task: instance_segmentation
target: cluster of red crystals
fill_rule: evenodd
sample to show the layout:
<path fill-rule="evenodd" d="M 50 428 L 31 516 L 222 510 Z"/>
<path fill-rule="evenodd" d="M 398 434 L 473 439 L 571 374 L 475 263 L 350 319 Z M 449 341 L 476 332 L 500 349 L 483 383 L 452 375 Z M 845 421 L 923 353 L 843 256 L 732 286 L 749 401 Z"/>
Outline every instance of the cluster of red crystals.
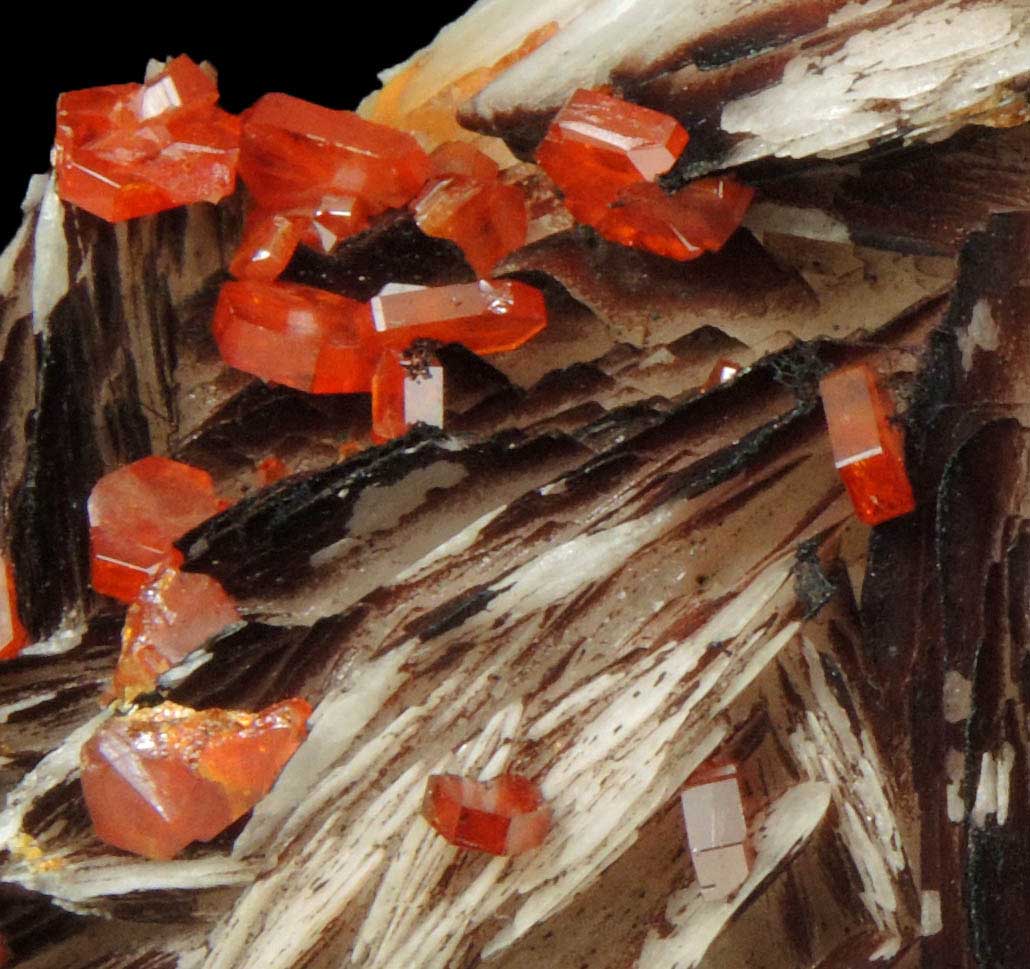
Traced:
<path fill-rule="evenodd" d="M 171 544 L 188 531 L 222 509 L 210 476 L 202 470 L 164 457 L 152 456 L 127 465 L 102 477 L 92 489 L 87 506 L 90 526 L 92 581 L 95 590 L 127 603 L 168 564 L 177 565 L 182 557 Z"/>
<path fill-rule="evenodd" d="M 601 235 L 620 244 L 642 248 L 673 259 L 686 260 L 720 249 L 741 223 L 754 191 L 729 177 L 704 178 L 668 195 L 654 181 L 671 168 L 689 140 L 686 130 L 672 117 L 597 91 L 580 90 L 574 93 L 556 116 L 537 151 L 536 160 L 562 190 L 567 208 L 578 221 L 595 227 Z"/>
<path fill-rule="evenodd" d="M 543 842 L 551 826 L 551 814 L 534 782 L 517 775 L 505 774 L 484 783 L 455 775 L 433 775 L 429 777 L 422 807 L 422 814 L 430 825 L 452 844 L 497 855 L 515 855 L 536 847 Z"/>
<path fill-rule="evenodd" d="M 128 609 L 122 632 L 122 645 L 113 683 L 113 694 L 130 703 L 137 695 L 154 689 L 158 678 L 213 636 L 238 619 L 238 613 L 232 600 L 216 580 L 203 574 L 184 572 L 169 566 L 151 583 L 142 589 Z"/>
<path fill-rule="evenodd" d="M 501 259 L 525 243 L 528 221 L 523 193 L 518 186 L 505 184 L 499 180 L 499 167 L 492 159 L 465 142 L 446 142 L 429 156 L 434 176 L 411 205 L 418 227 L 428 235 L 448 239 L 457 244 L 478 276 L 487 276 Z"/>
<path fill-rule="evenodd" d="M 444 421 L 444 370 L 435 354 L 430 350 L 417 346 L 405 352 L 389 349 L 382 353 L 373 376 L 372 389 L 372 438 L 380 442 L 402 436 L 417 422 L 443 428 Z"/>
<path fill-rule="evenodd" d="M 14 571 L 11 561 L 0 555 L 0 660 L 13 659 L 28 643 L 28 637 L 19 617 L 17 602 Z"/>
<path fill-rule="evenodd" d="M 736 767 L 731 764 L 703 769 L 693 774 L 680 794 L 689 848 L 701 893 L 706 900 L 721 901 L 733 894 L 745 881 L 751 868 L 754 856 L 748 835 L 747 824 Z"/>
<path fill-rule="evenodd" d="M 303 699 L 290 699 L 255 713 L 221 710 L 197 711 L 168 702 L 107 720 L 81 750 L 83 794 L 98 838 L 118 848 L 155 859 L 170 859 L 195 840 L 209 841 L 252 807 L 270 790 L 281 770 L 306 736 L 306 723 L 312 709 Z"/>
<path fill-rule="evenodd" d="M 702 386 L 702 392 L 708 391 L 732 379 L 743 369 L 741 365 L 727 358 L 720 358 L 716 363 Z"/>
<path fill-rule="evenodd" d="M 283 270 L 300 242 L 329 253 L 342 240 L 364 229 L 372 216 L 409 203 L 420 190 L 431 173 L 429 158 L 411 135 L 361 118 L 353 112 L 334 110 L 283 94 L 267 94 L 243 114 L 239 171 L 258 207 L 250 215 L 241 244 L 229 270 L 239 279 L 272 280 Z"/>
<path fill-rule="evenodd" d="M 59 196 L 113 223 L 200 201 L 217 202 L 234 190 L 241 129 L 238 120 L 215 106 L 219 95 L 213 78 L 186 56 L 179 56 L 143 85 L 129 84 L 93 88 L 65 93 L 58 99 L 54 165 Z"/>
<path fill-rule="evenodd" d="M 889 401 L 879 387 L 874 373 L 868 365 L 858 364 L 833 371 L 822 378 L 820 388 L 836 466 L 851 498 L 857 516 L 865 523 L 873 525 L 907 514 L 915 508 L 915 501 L 905 466 L 902 434 L 889 418 L 892 408 Z"/>

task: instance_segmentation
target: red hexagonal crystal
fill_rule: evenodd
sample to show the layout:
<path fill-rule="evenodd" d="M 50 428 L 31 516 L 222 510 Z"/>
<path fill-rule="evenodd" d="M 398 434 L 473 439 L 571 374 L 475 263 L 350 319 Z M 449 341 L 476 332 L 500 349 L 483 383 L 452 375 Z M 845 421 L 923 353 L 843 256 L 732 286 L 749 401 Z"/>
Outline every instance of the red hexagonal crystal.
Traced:
<path fill-rule="evenodd" d="M 334 251 L 340 242 L 366 228 L 369 223 L 370 206 L 360 197 L 353 194 L 323 195 L 309 211 L 305 211 L 303 240 L 306 245 L 328 254 Z M 302 210 L 294 210 L 297 214 Z"/>
<path fill-rule="evenodd" d="M 416 347 L 406 352 L 388 349 L 382 353 L 373 376 L 372 389 L 372 439 L 380 442 L 401 436 L 413 425 L 420 422 L 439 427 L 444 425 L 444 370 L 438 359 L 431 350 Z"/>
<path fill-rule="evenodd" d="M 456 342 L 477 353 L 492 353 L 510 350 L 522 345 L 546 326 L 546 310 L 542 294 L 531 286 L 512 280 L 483 280 L 473 283 L 426 288 L 412 288 L 380 294 L 371 300 L 371 310 L 376 340 L 381 346 L 404 349 L 420 338 L 443 343 Z"/>
<path fill-rule="evenodd" d="M 28 643 L 28 636 L 19 618 L 13 566 L 9 559 L 0 555 L 0 660 L 13 659 Z"/>
<path fill-rule="evenodd" d="M 865 523 L 874 525 L 911 512 L 915 507 L 915 500 L 905 466 L 903 441 L 900 429 L 890 421 L 892 406 L 878 385 L 875 374 L 867 364 L 858 364 L 833 371 L 822 378 L 820 388 L 836 466 L 849 493 L 857 516 Z"/>
<path fill-rule="evenodd" d="M 300 242 L 302 231 L 298 221 L 287 216 L 256 209 L 248 214 L 240 244 L 229 267 L 230 273 L 238 279 L 269 281 L 276 279 L 286 267 Z"/>
<path fill-rule="evenodd" d="M 122 632 L 122 646 L 113 681 L 113 693 L 129 703 L 139 694 L 153 690 L 159 677 L 224 628 L 238 619 L 238 613 L 232 600 L 216 580 L 204 574 L 183 572 L 169 566 L 150 584 L 142 588 L 128 610 Z"/>
<path fill-rule="evenodd" d="M 429 778 L 422 806 L 422 814 L 433 828 L 454 845 L 500 855 L 515 855 L 540 845 L 550 829 L 551 814 L 534 782 L 517 775 L 505 774 L 484 783 L 454 775 L 434 775 Z"/>
<path fill-rule="evenodd" d="M 209 841 L 253 806 L 270 790 L 281 770 L 303 740 L 311 708 L 303 699 L 290 699 L 256 713 L 222 710 L 197 711 L 168 702 L 108 720 L 81 749 L 83 795 L 98 838 L 118 848 L 155 859 L 170 859 L 194 840 Z"/>
<path fill-rule="evenodd" d="M 222 356 L 229 365 L 277 383 L 314 393 L 343 393 L 368 391 L 374 366 L 368 350 L 371 328 L 366 305 L 320 289 L 294 284 L 242 281 L 223 284 L 211 326 Z"/>
<path fill-rule="evenodd" d="M 671 168 L 689 141 L 687 131 L 672 117 L 598 91 L 578 90 L 569 99 L 556 116 L 537 151 L 536 160 L 565 194 L 566 206 L 579 221 L 593 225 L 598 222 L 621 189 L 642 182 L 650 182 Z"/>
<path fill-rule="evenodd" d="M 708 391 L 732 379 L 743 369 L 741 365 L 728 358 L 720 358 L 713 367 L 702 387 L 702 392 Z"/>
<path fill-rule="evenodd" d="M 267 94 L 243 114 L 240 172 L 254 198 L 266 209 L 283 212 L 299 207 L 314 206 L 324 195 L 357 196 L 368 206 L 371 215 L 406 204 L 417 193 L 430 173 L 429 158 L 410 134 L 368 121 L 349 111 L 337 111 L 280 93 Z"/>
<path fill-rule="evenodd" d="M 55 166 L 59 196 L 111 222 L 119 221 L 198 201 L 217 202 L 234 190 L 241 127 L 237 119 L 214 106 L 218 96 L 214 80 L 186 56 L 179 56 L 145 84 L 107 86 L 65 93 L 58 99 Z"/>
<path fill-rule="evenodd" d="M 92 584 L 97 591 L 127 603 L 168 564 L 177 564 L 182 558 L 171 544 L 188 531 L 222 509 L 210 476 L 202 470 L 164 457 L 152 456 L 132 463 L 102 477 L 94 486 L 88 500 L 91 548 Z"/>

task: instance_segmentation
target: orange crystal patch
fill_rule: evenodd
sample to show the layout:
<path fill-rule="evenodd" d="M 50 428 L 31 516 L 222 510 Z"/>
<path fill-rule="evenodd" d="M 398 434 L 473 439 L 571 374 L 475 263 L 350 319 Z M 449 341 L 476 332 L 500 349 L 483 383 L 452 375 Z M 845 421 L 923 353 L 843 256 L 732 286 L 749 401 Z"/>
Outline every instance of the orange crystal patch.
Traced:
<path fill-rule="evenodd" d="M 211 477 L 202 470 L 164 457 L 152 456 L 132 463 L 103 476 L 93 487 L 87 504 L 90 527 L 92 584 L 96 591 L 128 602 L 168 564 L 178 564 L 182 557 L 173 547 L 173 542 L 194 527 L 221 510 Z"/>
<path fill-rule="evenodd" d="M 720 358 L 716 363 L 702 386 L 702 392 L 708 391 L 734 378 L 744 367 L 729 358 Z"/>
<path fill-rule="evenodd" d="M 889 419 L 890 403 L 878 386 L 875 374 L 868 365 L 858 364 L 833 371 L 822 378 L 820 388 L 836 466 L 849 493 L 857 516 L 865 523 L 874 525 L 911 512 L 915 507 L 915 501 L 904 463 L 904 448 L 901 432 Z"/>
<path fill-rule="evenodd" d="M 279 456 L 271 455 L 262 460 L 258 466 L 258 477 L 260 485 L 264 487 L 274 483 L 284 478 L 289 474 L 289 469 Z"/>
<path fill-rule="evenodd" d="M 484 783 L 454 775 L 433 775 L 429 777 L 422 807 L 422 815 L 432 827 L 452 844 L 498 855 L 515 855 L 535 847 L 543 842 L 551 826 L 551 811 L 544 803 L 537 784 L 519 775 L 505 774 Z"/>
<path fill-rule="evenodd" d="M 444 369 L 432 351 L 416 348 L 405 353 L 394 350 L 385 350 L 379 360 L 372 381 L 372 438 L 380 442 L 402 436 L 413 425 L 420 422 L 439 427 L 444 425 Z"/>
<path fill-rule="evenodd" d="M 173 59 L 166 68 L 146 83 L 99 87 L 62 94 L 58 101 L 55 146 L 55 166 L 59 196 L 113 223 L 200 201 L 217 202 L 234 190 L 241 128 L 238 119 L 214 106 L 218 96 L 214 80 L 185 55 Z"/>
<path fill-rule="evenodd" d="M 156 859 L 171 859 L 194 840 L 210 840 L 252 807 L 270 790 L 281 770 L 305 737 L 311 708 L 303 699 L 290 699 L 255 713 L 221 710 L 197 711 L 168 702 L 108 720 L 81 749 L 83 795 L 98 837 L 114 847 Z"/>
<path fill-rule="evenodd" d="M 382 293 L 371 300 L 371 313 L 377 341 L 383 346 L 402 349 L 421 339 L 432 340 L 444 343 L 457 342 L 477 353 L 492 353 L 510 350 L 522 345 L 546 326 L 546 310 L 543 297 L 539 290 L 517 281 L 484 279 L 474 283 L 425 288 L 407 288 L 399 292 Z"/>
<path fill-rule="evenodd" d="M 681 797 L 688 843 L 701 893 L 706 900 L 721 901 L 732 895 L 745 882 L 753 861 L 753 851 L 748 837 L 747 824 L 736 768 L 733 764 L 697 772 L 689 779 Z"/>
<path fill-rule="evenodd" d="M 255 210 L 248 215 L 240 244 L 229 267 L 230 272 L 235 278 L 268 281 L 276 279 L 288 264 L 301 239 L 301 230 L 296 221 L 284 215 Z"/>
<path fill-rule="evenodd" d="M 221 356 L 230 366 L 300 390 L 318 393 L 345 393 L 366 391 L 370 388 L 372 364 L 367 351 L 370 326 L 367 308 L 363 304 L 320 289 L 294 284 L 249 281 L 230 282 L 222 285 L 212 325 Z"/>
<path fill-rule="evenodd" d="M 28 643 L 28 636 L 19 618 L 13 566 L 9 559 L 0 555 L 0 660 L 7 660 L 16 657 Z"/>
<path fill-rule="evenodd" d="M 113 682 L 113 693 L 129 703 L 139 694 L 153 690 L 159 677 L 216 634 L 239 618 L 234 603 L 216 580 L 204 574 L 183 572 L 169 566 L 153 582 L 143 588 L 128 609 L 122 632 L 122 646 Z"/>
<path fill-rule="evenodd" d="M 420 189 L 430 172 L 428 157 L 411 135 L 361 118 L 353 112 L 332 110 L 282 93 L 266 94 L 242 115 L 243 125 L 239 170 L 249 190 L 263 208 L 281 212 L 318 203 L 326 195 L 357 196 L 368 206 L 370 214 L 405 205 Z"/>

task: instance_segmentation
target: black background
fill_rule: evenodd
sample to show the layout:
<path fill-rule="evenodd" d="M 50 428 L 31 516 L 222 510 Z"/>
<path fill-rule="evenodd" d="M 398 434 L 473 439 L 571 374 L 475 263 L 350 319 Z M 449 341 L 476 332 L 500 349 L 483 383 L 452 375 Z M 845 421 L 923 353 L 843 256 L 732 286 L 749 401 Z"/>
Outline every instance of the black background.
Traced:
<path fill-rule="evenodd" d="M 96 7 L 77 15 L 40 7 L 40 17 L 54 22 L 20 34 L 8 33 L 0 66 L 0 108 L 8 113 L 0 116 L 0 151 L 3 161 L 0 189 L 0 250 L 13 234 L 21 219 L 20 204 L 30 174 L 48 170 L 56 99 L 63 90 L 142 80 L 147 60 L 186 53 L 195 60 L 210 60 L 218 70 L 222 106 L 235 114 L 269 91 L 282 91 L 336 108 L 355 108 L 361 98 L 378 87 L 377 72 L 400 62 L 431 41 L 439 29 L 471 6 L 471 0 L 446 0 L 442 3 L 395 6 L 385 3 L 362 5 L 339 3 L 314 10 L 305 3 L 250 10 L 236 23 L 211 24 L 203 11 L 169 7 L 168 23 L 155 23 L 163 8 L 141 5 L 118 12 Z"/>

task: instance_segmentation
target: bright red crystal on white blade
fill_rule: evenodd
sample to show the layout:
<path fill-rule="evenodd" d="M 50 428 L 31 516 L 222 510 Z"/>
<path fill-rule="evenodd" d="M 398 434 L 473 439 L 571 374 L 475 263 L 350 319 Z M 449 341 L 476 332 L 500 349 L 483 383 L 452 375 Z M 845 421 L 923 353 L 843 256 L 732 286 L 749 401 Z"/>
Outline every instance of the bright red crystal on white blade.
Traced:
<path fill-rule="evenodd" d="M 28 637 L 19 617 L 13 567 L 9 559 L 0 555 L 0 660 L 13 659 L 28 643 Z"/>
<path fill-rule="evenodd" d="M 122 632 L 122 646 L 113 681 L 114 694 L 131 702 L 138 694 L 155 689 L 157 678 L 239 617 L 233 601 L 216 580 L 204 574 L 184 572 L 169 566 L 150 584 L 142 588 L 128 610 Z"/>
<path fill-rule="evenodd" d="M 312 708 L 302 699 L 289 699 L 256 713 L 222 710 L 197 711 L 168 702 L 107 720 L 81 749 L 83 795 L 98 837 L 112 846 L 155 859 L 171 859 L 194 840 L 209 841 L 256 804 L 270 790 L 283 767 L 306 736 L 306 724 Z"/>
<path fill-rule="evenodd" d="M 702 896 L 707 900 L 721 901 L 733 894 L 747 878 L 754 857 L 748 835 L 747 824 L 736 766 L 731 765 L 703 769 L 692 775 L 681 795 L 688 844 Z"/>
<path fill-rule="evenodd" d="M 238 119 L 214 106 L 218 96 L 215 80 L 186 56 L 179 56 L 143 85 L 129 84 L 93 88 L 65 93 L 58 99 L 54 162 L 59 196 L 113 223 L 200 201 L 217 202 L 234 190 L 241 128 Z"/>
<path fill-rule="evenodd" d="M 374 440 L 383 441 L 402 436 L 413 425 L 420 422 L 438 427 L 444 426 L 444 399 L 445 379 L 444 370 L 437 357 L 430 351 L 415 348 L 405 353 L 388 349 L 382 353 L 373 376 L 372 391 L 372 435 Z"/>
<path fill-rule="evenodd" d="M 182 557 L 173 547 L 174 541 L 222 509 L 211 478 L 205 471 L 164 457 L 151 456 L 132 463 L 103 476 L 93 487 L 87 505 L 90 528 L 92 583 L 95 590 L 127 603 L 167 565 L 180 563 Z"/>
<path fill-rule="evenodd" d="M 433 775 L 429 777 L 422 807 L 423 816 L 434 829 L 454 845 L 498 855 L 515 855 L 536 847 L 543 842 L 551 826 L 551 813 L 534 782 L 519 775 L 505 774 L 485 782 L 473 780 L 455 775 Z"/>
<path fill-rule="evenodd" d="M 708 391 L 734 378 L 744 367 L 729 358 L 720 358 L 713 367 L 702 387 L 702 391 Z"/>

